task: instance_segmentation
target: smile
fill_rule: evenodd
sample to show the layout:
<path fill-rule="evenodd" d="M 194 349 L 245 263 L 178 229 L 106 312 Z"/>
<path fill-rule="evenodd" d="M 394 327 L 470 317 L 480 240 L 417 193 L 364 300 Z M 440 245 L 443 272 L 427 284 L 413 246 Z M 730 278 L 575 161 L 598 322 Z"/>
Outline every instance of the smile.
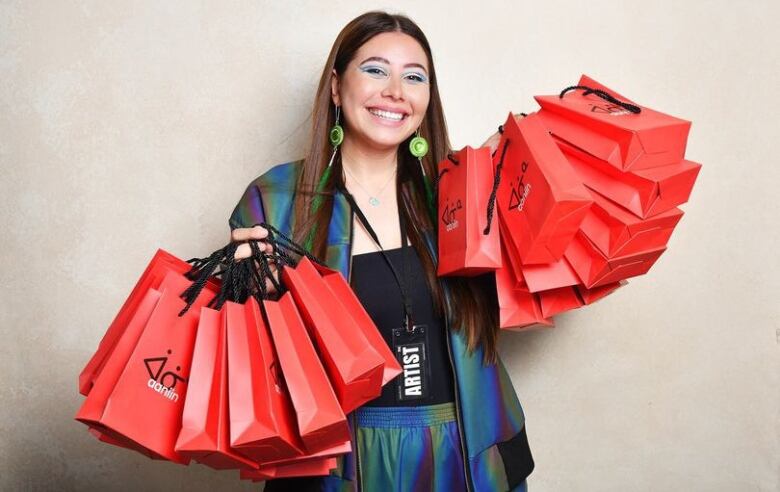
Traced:
<path fill-rule="evenodd" d="M 377 109 L 369 108 L 368 111 L 377 116 L 383 119 L 394 121 L 400 121 L 406 118 L 408 115 L 401 113 L 396 113 Z"/>

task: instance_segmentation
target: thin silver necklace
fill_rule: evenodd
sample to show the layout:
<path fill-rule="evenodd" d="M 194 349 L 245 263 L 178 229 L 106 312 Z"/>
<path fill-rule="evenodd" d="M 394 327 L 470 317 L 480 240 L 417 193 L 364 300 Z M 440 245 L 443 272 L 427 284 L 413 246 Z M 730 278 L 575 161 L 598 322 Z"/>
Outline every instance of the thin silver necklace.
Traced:
<path fill-rule="evenodd" d="M 385 189 L 392 180 L 396 173 L 397 169 L 394 169 L 390 177 L 387 181 L 375 195 L 369 192 L 355 177 L 349 170 L 347 167 L 342 165 L 343 169 L 349 174 L 352 179 L 369 197 L 369 204 L 374 207 L 378 207 L 381 203 L 379 199 Z"/>

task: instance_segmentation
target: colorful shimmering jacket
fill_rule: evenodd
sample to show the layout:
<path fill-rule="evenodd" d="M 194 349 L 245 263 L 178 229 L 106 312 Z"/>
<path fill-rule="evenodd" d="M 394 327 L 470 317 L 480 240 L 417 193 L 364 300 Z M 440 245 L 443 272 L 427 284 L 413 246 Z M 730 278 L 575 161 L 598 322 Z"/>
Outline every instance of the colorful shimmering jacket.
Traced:
<path fill-rule="evenodd" d="M 456 383 L 456 406 L 459 428 L 468 465 L 464 466 L 470 490 L 481 491 L 505 491 L 514 489 L 530 474 L 534 466 L 526 435 L 524 413 L 502 362 L 483 366 L 481 347 L 469 355 L 465 340 L 460 331 L 449 329 L 448 346 Z M 302 160 L 274 166 L 250 184 L 231 215 L 229 222 L 231 228 L 246 227 L 265 221 L 285 233 L 291 233 L 293 216 L 292 209 L 295 185 Z M 348 279 L 350 274 L 353 216 L 344 195 L 336 194 L 328 232 L 326 262 L 330 267 L 338 270 Z M 339 460 L 339 468 L 333 472 L 343 480 L 347 490 L 360 490 L 360 478 L 356 471 L 356 456 L 354 451 Z M 429 237 L 428 246 L 436 258 L 435 240 Z M 354 415 L 349 415 L 350 426 L 354 430 Z"/>

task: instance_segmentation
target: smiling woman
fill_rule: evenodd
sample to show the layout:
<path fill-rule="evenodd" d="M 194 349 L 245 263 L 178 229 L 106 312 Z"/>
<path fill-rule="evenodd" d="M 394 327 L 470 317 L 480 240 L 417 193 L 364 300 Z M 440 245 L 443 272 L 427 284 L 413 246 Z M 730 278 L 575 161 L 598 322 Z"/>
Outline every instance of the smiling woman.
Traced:
<path fill-rule="evenodd" d="M 353 452 L 339 457 L 337 467 L 326 477 L 271 480 L 265 490 L 343 490 L 489 491 L 526 490 L 526 478 L 534 468 L 525 430 L 525 415 L 495 347 L 498 323 L 494 283 L 491 278 L 436 278 L 436 210 L 429 177 L 434 176 L 437 163 L 451 151 L 429 43 L 419 27 L 406 16 L 370 11 L 350 21 L 337 36 L 322 74 L 312 110 L 312 139 L 305 159 L 278 165 L 251 183 L 230 217 L 233 240 L 263 239 L 268 232 L 252 225 L 265 221 L 293 237 L 350 279 L 353 288 L 406 372 L 383 387 L 382 395 L 349 414 Z M 248 254 L 248 247 L 243 244 L 236 256 Z"/>

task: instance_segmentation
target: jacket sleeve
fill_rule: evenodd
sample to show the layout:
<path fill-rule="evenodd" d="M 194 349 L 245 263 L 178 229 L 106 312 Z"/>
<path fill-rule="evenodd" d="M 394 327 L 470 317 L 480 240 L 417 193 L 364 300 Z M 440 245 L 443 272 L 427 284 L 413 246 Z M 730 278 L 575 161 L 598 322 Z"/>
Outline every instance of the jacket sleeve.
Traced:
<path fill-rule="evenodd" d="M 260 223 L 265 222 L 265 216 L 260 187 L 255 179 L 246 189 L 243 195 L 235 207 L 229 219 L 229 225 L 231 230 L 238 228 L 251 227 Z"/>

